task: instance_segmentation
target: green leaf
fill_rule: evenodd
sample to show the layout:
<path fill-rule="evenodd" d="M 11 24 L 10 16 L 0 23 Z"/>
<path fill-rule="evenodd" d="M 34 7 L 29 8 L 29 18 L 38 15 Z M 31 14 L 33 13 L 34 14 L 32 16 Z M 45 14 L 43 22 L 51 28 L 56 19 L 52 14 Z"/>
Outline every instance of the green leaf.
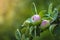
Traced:
<path fill-rule="evenodd" d="M 52 14 L 52 3 L 50 3 L 48 9 L 48 13 L 51 14 Z"/>
<path fill-rule="evenodd" d="M 26 39 L 24 34 L 22 34 L 22 36 L 21 40 L 25 40 Z"/>
<path fill-rule="evenodd" d="M 21 40 L 21 34 L 18 28 L 15 34 L 16 38 L 16 39 Z"/>
<path fill-rule="evenodd" d="M 58 14 L 58 9 L 56 8 L 54 8 L 52 16 L 54 22 L 57 18 Z"/>
<path fill-rule="evenodd" d="M 52 33 L 54 29 L 56 26 L 56 24 L 52 24 L 51 26 L 50 24 L 49 31 Z"/>
<path fill-rule="evenodd" d="M 54 40 L 54 39 L 50 33 L 50 31 L 48 29 L 40 33 L 40 40 Z"/>
<path fill-rule="evenodd" d="M 29 40 L 29 38 L 26 38 L 26 40 Z"/>
<path fill-rule="evenodd" d="M 40 40 L 40 37 L 38 36 L 34 37 L 33 36 L 33 40 Z"/>
<path fill-rule="evenodd" d="M 33 2 L 34 9 L 36 14 L 37 14 L 37 9 L 35 3 Z"/>
<path fill-rule="evenodd" d="M 52 24 L 49 28 L 49 31 L 53 39 L 55 40 L 54 36 L 53 31 L 56 26 L 56 24 Z"/>
<path fill-rule="evenodd" d="M 46 10 L 41 10 L 39 13 L 40 17 L 42 18 L 46 12 Z"/>
<path fill-rule="evenodd" d="M 33 27 L 32 25 L 29 29 L 29 34 L 32 34 L 33 28 Z"/>
<path fill-rule="evenodd" d="M 23 26 L 27 26 L 32 25 L 32 20 L 33 19 L 29 18 L 28 19 L 24 21 Z"/>
<path fill-rule="evenodd" d="M 26 32 L 27 28 L 25 27 L 24 27 L 21 29 L 21 33 L 24 34 Z"/>
<path fill-rule="evenodd" d="M 49 35 L 49 30 L 46 30 L 41 33 L 40 34 L 40 39 L 41 39 Z"/>

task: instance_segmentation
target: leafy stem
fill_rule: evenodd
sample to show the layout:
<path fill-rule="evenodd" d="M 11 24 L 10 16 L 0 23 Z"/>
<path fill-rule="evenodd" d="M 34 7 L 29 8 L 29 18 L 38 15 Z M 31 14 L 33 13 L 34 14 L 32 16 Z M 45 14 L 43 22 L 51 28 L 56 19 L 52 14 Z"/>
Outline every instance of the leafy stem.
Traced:
<path fill-rule="evenodd" d="M 34 10 L 35 8 L 35 12 L 37 15 L 37 9 L 35 3 L 33 1 Z"/>

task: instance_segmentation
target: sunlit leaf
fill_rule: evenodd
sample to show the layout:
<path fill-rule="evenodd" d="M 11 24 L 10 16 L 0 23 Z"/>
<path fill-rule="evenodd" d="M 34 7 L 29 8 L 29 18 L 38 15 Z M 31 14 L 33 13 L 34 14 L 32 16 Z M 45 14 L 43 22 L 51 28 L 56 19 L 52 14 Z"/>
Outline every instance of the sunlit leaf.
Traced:
<path fill-rule="evenodd" d="M 39 14 L 41 18 L 46 14 L 46 10 L 41 10 L 39 13 Z"/>
<path fill-rule="evenodd" d="M 51 14 L 52 14 L 52 3 L 50 3 L 48 9 L 48 13 Z"/>

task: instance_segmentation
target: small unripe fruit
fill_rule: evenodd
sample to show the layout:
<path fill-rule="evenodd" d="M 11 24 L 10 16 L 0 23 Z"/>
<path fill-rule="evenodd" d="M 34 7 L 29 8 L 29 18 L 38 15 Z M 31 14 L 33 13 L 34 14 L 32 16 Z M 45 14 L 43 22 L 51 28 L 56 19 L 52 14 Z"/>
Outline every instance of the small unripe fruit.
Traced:
<path fill-rule="evenodd" d="M 50 24 L 49 20 L 43 20 L 41 24 L 41 29 L 43 29 L 47 28 Z"/>
<path fill-rule="evenodd" d="M 39 21 L 40 20 L 40 16 L 38 15 L 34 15 L 33 17 L 32 15 L 32 20 L 35 21 Z"/>
<path fill-rule="evenodd" d="M 40 16 L 36 14 L 37 15 L 33 15 L 32 18 L 32 20 L 34 25 L 38 25 L 40 23 L 41 19 L 41 17 Z"/>
<path fill-rule="evenodd" d="M 40 16 L 38 15 L 33 15 L 32 18 L 33 21 L 35 22 L 40 20 Z"/>

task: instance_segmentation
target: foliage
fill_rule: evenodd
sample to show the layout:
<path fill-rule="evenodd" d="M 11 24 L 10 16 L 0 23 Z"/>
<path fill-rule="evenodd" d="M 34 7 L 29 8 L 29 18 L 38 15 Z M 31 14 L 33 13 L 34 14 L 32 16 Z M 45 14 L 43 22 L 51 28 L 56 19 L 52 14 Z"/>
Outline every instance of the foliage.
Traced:
<path fill-rule="evenodd" d="M 38 14 L 35 3 L 32 4 L 34 5 L 35 11 L 36 14 L 32 15 L 32 17 L 29 18 L 23 22 L 23 24 L 20 26 L 21 27 L 17 29 L 15 35 L 17 40 L 49 40 L 50 39 L 50 40 L 55 40 L 55 38 L 54 38 L 54 34 L 53 34 L 54 29 L 57 26 L 57 24 L 52 24 L 57 19 L 57 16 L 58 16 L 58 9 L 57 8 L 53 8 L 53 6 L 52 6 L 53 4 L 51 3 L 49 4 L 49 7 L 47 8 L 48 10 L 42 10 Z M 38 17 L 37 15 L 39 15 Z M 43 20 L 44 22 L 42 22 Z M 46 38 L 46 37 L 48 37 Z M 48 38 L 50 38 L 48 39 Z M 32 18 L 33 17 L 33 18 Z M 38 19 L 37 18 L 38 18 Z M 45 20 L 45 21 L 44 20 Z"/>

